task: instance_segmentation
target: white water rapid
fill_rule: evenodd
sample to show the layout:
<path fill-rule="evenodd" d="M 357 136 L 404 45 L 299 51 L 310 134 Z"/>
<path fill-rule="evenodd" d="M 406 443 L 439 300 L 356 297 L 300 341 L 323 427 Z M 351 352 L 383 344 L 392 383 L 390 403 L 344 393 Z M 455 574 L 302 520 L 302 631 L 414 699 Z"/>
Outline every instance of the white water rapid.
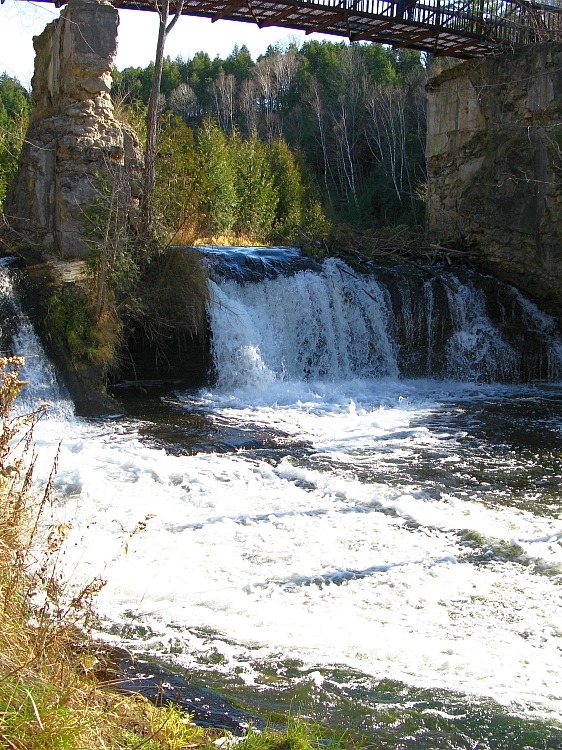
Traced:
<path fill-rule="evenodd" d="M 562 461 L 562 388 L 559 384 L 501 385 L 486 380 L 517 367 L 515 350 L 490 321 L 472 286 L 449 283 L 446 294 L 456 300 L 446 346 L 454 361 L 449 379 L 401 379 L 401 350 L 392 329 L 396 324 L 389 293 L 373 276 L 358 281 L 330 262 L 323 274 L 306 270 L 257 282 L 215 281 L 211 318 L 218 383 L 196 392 L 172 392 L 161 398 L 162 421 L 176 426 L 165 434 L 146 417 L 85 421 L 57 408 L 36 429 L 38 484 L 46 481 L 60 441 L 56 497 L 45 523 L 69 529 L 60 570 L 73 587 L 99 576 L 108 581 L 95 602 L 103 638 L 170 659 L 212 682 L 269 694 L 277 689 L 321 719 L 336 713 L 342 725 L 368 732 L 388 721 L 389 704 L 411 707 L 422 690 L 441 697 L 438 707 L 424 703 L 423 722 L 466 716 L 471 705 L 500 704 L 507 714 L 557 727 L 562 718 L 562 510 L 559 490 Z M 422 326 L 430 343 L 435 339 L 432 281 L 426 281 L 423 322 L 414 305 L 404 311 L 402 327 Z M 36 389 L 45 380 L 40 350 L 30 356 L 30 379 Z M 537 743 L 520 744 L 425 744 L 418 747 L 562 747 Z M 561 346 L 553 334 L 548 350 L 549 366 L 556 375 Z M 553 328 L 547 317 L 528 305 L 534 327 Z M 380 747 L 407 747 L 406 734 Z M 440 357 L 433 349 L 423 362 Z M 384 703 L 387 720 L 376 713 Z"/>

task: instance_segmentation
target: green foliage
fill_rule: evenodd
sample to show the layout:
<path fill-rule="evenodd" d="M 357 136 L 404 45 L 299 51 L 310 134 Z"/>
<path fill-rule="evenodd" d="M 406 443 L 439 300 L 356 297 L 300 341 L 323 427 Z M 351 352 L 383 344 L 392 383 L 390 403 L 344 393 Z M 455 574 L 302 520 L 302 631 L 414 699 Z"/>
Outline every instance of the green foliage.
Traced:
<path fill-rule="evenodd" d="M 172 704 L 169 704 L 159 710 L 152 712 L 149 731 L 149 741 L 153 748 L 160 750 L 182 750 L 199 746 L 205 734 L 201 728 L 192 724 L 190 716 Z M 138 744 L 138 735 L 135 740 Z"/>
<path fill-rule="evenodd" d="M 87 353 L 93 346 L 92 330 L 95 323 L 93 313 L 89 308 L 84 295 L 65 289 L 50 296 L 46 304 L 46 323 L 51 335 L 60 346 L 67 347 L 72 357 L 80 357 Z"/>
<path fill-rule="evenodd" d="M 223 236 L 231 234 L 236 223 L 238 202 L 236 187 L 235 165 L 231 155 L 230 141 L 220 128 L 211 120 L 207 118 L 198 134 L 198 145 L 208 185 L 208 192 L 202 207 L 205 217 L 205 232 L 213 236 Z"/>
<path fill-rule="evenodd" d="M 423 67 L 419 52 L 415 50 L 406 48 L 396 48 L 389 51 L 391 55 L 394 68 L 399 81 L 409 77 L 413 74 L 418 74 L 423 72 Z"/>
<path fill-rule="evenodd" d="M 0 74 L 0 127 L 5 128 L 9 126 L 11 122 L 21 116 L 23 112 L 28 112 L 30 107 L 28 94 L 21 84 L 14 78 L 12 78 L 5 73 Z"/>
<path fill-rule="evenodd" d="M 138 245 L 132 238 L 128 210 L 128 191 L 122 173 L 118 170 L 104 179 L 98 177 L 98 198 L 86 212 L 91 249 L 87 262 L 90 274 L 89 283 L 80 290 L 69 289 L 66 293 L 68 299 L 59 300 L 60 294 L 54 296 L 50 304 L 51 317 L 47 316 L 46 324 L 54 333 L 59 345 L 66 349 L 74 360 L 85 359 L 96 363 L 102 376 L 118 368 L 123 338 L 124 323 L 130 311 L 138 308 L 137 297 L 141 279 L 142 257 Z M 81 341 L 86 343 L 80 348 Z"/>
<path fill-rule="evenodd" d="M 70 355 L 71 361 L 85 360 L 95 363 L 104 371 L 111 369 L 116 363 L 118 344 L 121 332 L 119 322 L 112 312 L 106 311 L 97 318 L 92 302 L 84 291 L 73 287 L 67 287 L 50 295 L 45 302 L 45 325 L 54 342 Z"/>
<path fill-rule="evenodd" d="M 305 187 L 303 183 L 302 170 L 299 166 L 295 156 L 285 141 L 277 138 L 269 147 L 269 159 L 274 182 L 274 186 L 277 197 L 276 218 L 276 231 L 280 234 L 288 237 L 294 235 L 302 225 L 303 219 L 303 211 L 305 207 Z"/>
<path fill-rule="evenodd" d="M 279 138 L 270 143 L 263 143 L 255 135 L 246 140 L 235 132 L 227 136 L 212 120 L 207 119 L 198 133 L 197 142 L 206 182 L 207 196 L 202 205 L 203 222 L 202 229 L 205 236 L 224 238 L 235 236 L 252 241 L 278 241 L 291 242 L 302 236 L 305 224 L 308 232 L 327 232 L 327 224 L 320 205 L 313 178 L 303 161 L 296 156 L 284 139 Z"/>
<path fill-rule="evenodd" d="M 313 177 L 301 156 L 294 153 L 283 139 L 278 138 L 269 145 L 269 156 L 275 191 L 278 198 L 275 223 L 269 238 L 284 243 L 301 242 L 311 237 L 318 240 L 326 236 L 331 226 L 322 209 L 319 198 L 319 192 L 314 182 Z"/>
<path fill-rule="evenodd" d="M 10 750 L 109 750 L 179 750 L 183 748 L 212 748 L 211 740 L 200 727 L 193 726 L 189 715 L 172 706 L 156 707 L 141 697 L 113 694 L 96 682 L 92 670 L 104 660 L 98 644 L 94 646 L 77 626 L 91 614 L 92 601 L 84 594 L 99 591 L 103 582 L 87 584 L 82 592 L 70 591 L 58 567 L 67 524 L 52 528 L 43 545 L 37 533 L 45 505 L 56 502 L 52 495 L 56 460 L 42 496 L 32 478 L 37 453 L 33 444 L 33 430 L 38 414 L 15 418 L 11 412 L 14 397 L 25 384 L 19 380 L 19 369 L 25 363 L 21 357 L 0 358 L 0 741 L 0 745 Z"/>
<path fill-rule="evenodd" d="M 366 228 L 396 222 L 418 227 L 424 214 L 416 197 L 425 179 L 423 152 L 425 113 L 423 99 L 415 93 L 410 81 L 426 75 L 419 51 L 395 50 L 376 44 L 308 40 L 298 49 L 295 44 L 271 46 L 255 64 L 246 47 L 236 47 L 224 59 L 198 52 L 190 59 L 168 58 L 164 62 L 162 93 L 173 112 L 180 114 L 194 130 L 196 146 L 204 156 L 208 193 L 197 185 L 194 193 L 193 210 L 200 206 L 201 230 L 211 236 L 258 233 L 263 240 L 294 235 L 306 212 L 298 197 L 291 197 L 288 186 L 301 191 L 295 169 L 284 156 L 275 153 L 273 142 L 279 139 L 287 145 L 301 170 L 301 181 L 311 184 L 308 175 L 312 175 L 315 197 L 307 192 L 304 203 L 319 200 L 332 219 Z M 373 86 L 387 88 L 391 100 L 393 89 L 408 88 L 408 103 L 398 121 L 376 119 L 381 150 L 386 151 L 386 157 L 373 150 L 373 125 L 368 102 Z M 153 68 L 130 68 L 115 75 L 114 96 L 147 104 Z M 267 157 L 254 146 L 246 145 L 239 136 L 236 143 L 230 137 L 221 141 L 217 132 L 209 130 L 209 117 L 221 112 L 220 121 L 225 127 L 249 135 L 247 145 L 256 139 L 273 148 Z M 266 192 L 260 204 L 255 188 L 262 182 Z M 249 162 L 245 163 L 234 154 L 248 148 Z M 278 204 L 269 193 L 272 178 Z M 269 162 L 269 177 L 263 159 Z"/>
<path fill-rule="evenodd" d="M 18 161 L 28 124 L 30 111 L 30 104 L 28 94 L 18 81 L 4 73 L 0 75 L 0 212 L 10 183 L 16 173 Z"/>
<path fill-rule="evenodd" d="M 317 243 L 323 243 L 329 235 L 332 230 L 332 224 L 325 212 L 319 200 L 315 199 L 311 199 L 307 204 L 304 213 L 303 230 L 299 234 L 299 242 L 302 242 L 302 235 L 304 235 L 306 241 L 313 240 Z"/>
<path fill-rule="evenodd" d="M 197 251 L 192 251 L 179 247 L 168 247 L 163 250 L 152 253 L 148 258 L 141 277 L 139 299 L 140 305 L 131 323 L 142 326 L 146 338 L 164 353 L 170 342 L 179 334 L 191 336 L 203 331 L 205 323 L 205 306 L 209 296 L 206 270 Z"/>
<path fill-rule="evenodd" d="M 127 103 L 127 97 L 122 98 L 115 98 L 114 102 L 116 119 L 130 127 L 139 140 L 141 147 L 146 147 L 146 132 L 147 126 L 146 122 L 147 114 L 147 110 L 146 106 L 137 100 Z"/>
<path fill-rule="evenodd" d="M 213 81 L 216 81 L 223 67 L 222 61 L 218 58 L 212 61 L 207 53 L 203 52 L 197 52 L 189 63 L 188 77 L 187 81 L 194 91 L 198 99 L 204 107 L 209 105 L 211 100 L 210 93 L 210 87 Z"/>
<path fill-rule="evenodd" d="M 240 750 L 337 750 L 343 747 L 345 738 L 337 739 L 327 739 L 325 731 L 319 725 L 306 722 L 299 718 L 290 718 L 287 727 L 281 730 L 271 728 L 258 732 L 251 729 L 246 737 L 239 745 Z"/>
<path fill-rule="evenodd" d="M 180 117 L 166 116 L 161 119 L 162 125 L 159 135 L 156 168 L 156 187 L 154 195 L 154 211 L 160 231 L 160 239 L 168 243 L 191 244 L 200 232 L 203 219 L 202 208 L 206 201 L 209 193 L 208 182 L 199 153 L 196 148 L 193 132 Z"/>
<path fill-rule="evenodd" d="M 232 145 L 234 149 L 236 187 L 238 199 L 238 210 L 236 228 L 239 235 L 258 238 L 267 237 L 273 226 L 275 221 L 278 198 L 275 188 L 274 179 L 267 155 L 267 150 L 265 144 L 259 140 L 255 133 L 246 141 L 235 134 L 232 139 Z"/>
<path fill-rule="evenodd" d="M 251 55 L 246 45 L 239 46 L 235 45 L 232 52 L 225 60 L 223 65 L 225 74 L 233 74 L 239 84 L 249 78 L 254 65 Z"/>
<path fill-rule="evenodd" d="M 162 76 L 160 90 L 165 97 L 169 97 L 173 89 L 175 89 L 182 81 L 180 70 L 178 65 L 176 65 L 171 61 L 170 57 L 166 57 L 163 62 Z"/>

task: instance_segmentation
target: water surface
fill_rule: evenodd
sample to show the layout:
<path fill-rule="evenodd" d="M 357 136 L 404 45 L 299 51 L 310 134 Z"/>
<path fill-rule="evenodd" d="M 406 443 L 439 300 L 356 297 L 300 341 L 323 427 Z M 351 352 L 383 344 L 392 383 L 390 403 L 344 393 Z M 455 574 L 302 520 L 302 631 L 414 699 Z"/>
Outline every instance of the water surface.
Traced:
<path fill-rule="evenodd" d="M 201 684 L 217 688 L 275 722 L 292 711 L 352 733 L 374 748 L 562 749 L 562 509 L 559 496 L 562 458 L 562 387 L 554 376 L 549 383 L 500 383 L 506 373 L 518 373 L 521 359 L 517 347 L 487 315 L 484 302 L 467 306 L 464 292 L 435 331 L 437 288 L 426 292 L 423 315 L 403 315 L 404 320 L 423 322 L 429 344 L 422 355 L 403 356 L 390 289 L 375 278 L 363 279 L 360 294 L 349 286 L 350 277 L 332 264 L 324 276 L 308 268 L 256 280 L 216 279 L 212 322 L 218 382 L 200 391 L 120 392 L 128 415 L 88 422 L 59 407 L 37 427 L 37 481 L 46 481 L 60 441 L 60 456 L 50 523 L 69 532 L 59 564 L 74 586 L 100 575 L 107 583 L 97 598 L 97 629 L 103 638 L 181 665 Z M 547 341 L 543 356 L 555 375 L 561 343 L 537 310 L 530 310 Z M 438 362 L 438 376 L 405 377 L 403 364 L 417 359 L 424 370 Z"/>

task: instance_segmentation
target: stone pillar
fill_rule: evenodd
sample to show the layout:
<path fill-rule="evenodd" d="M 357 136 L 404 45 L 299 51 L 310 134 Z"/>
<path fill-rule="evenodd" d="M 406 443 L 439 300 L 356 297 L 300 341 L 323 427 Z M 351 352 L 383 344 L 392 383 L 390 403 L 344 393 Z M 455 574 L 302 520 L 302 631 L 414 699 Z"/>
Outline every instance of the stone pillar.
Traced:
<path fill-rule="evenodd" d="M 59 18 L 47 26 L 41 35 L 34 38 L 36 57 L 32 88 L 33 113 L 17 176 L 5 203 L 5 214 L 11 230 L 9 243 L 25 256 L 55 255 L 67 259 L 83 258 L 89 252 L 87 213 L 99 198 L 101 184 L 121 177 L 125 170 L 132 178 L 127 181 L 128 201 L 132 210 L 137 203 L 140 181 L 133 176 L 140 168 L 140 157 L 135 136 L 129 129 L 116 120 L 110 95 L 111 76 L 117 46 L 118 12 L 110 3 L 96 0 L 70 0 Z"/>
<path fill-rule="evenodd" d="M 480 251 L 484 266 L 502 278 L 516 285 L 562 319 L 562 65 L 562 43 L 548 42 L 526 47 L 495 57 L 466 62 L 443 72 L 428 83 L 428 132 L 427 141 L 428 183 L 427 216 L 428 230 L 433 239 L 466 241 Z"/>

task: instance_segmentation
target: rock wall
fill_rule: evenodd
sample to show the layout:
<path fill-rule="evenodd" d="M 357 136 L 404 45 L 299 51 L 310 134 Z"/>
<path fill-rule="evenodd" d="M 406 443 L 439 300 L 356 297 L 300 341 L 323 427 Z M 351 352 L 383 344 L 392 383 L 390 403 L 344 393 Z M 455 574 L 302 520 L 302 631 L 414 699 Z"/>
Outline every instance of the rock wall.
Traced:
<path fill-rule="evenodd" d="M 504 279 L 515 284 L 562 320 L 562 44 L 550 42 L 519 49 L 496 57 L 467 62 L 445 71 L 428 83 L 428 133 L 427 137 L 428 183 L 427 215 L 428 231 L 433 238 L 466 241 L 480 251 L 483 265 Z"/>
<path fill-rule="evenodd" d="M 70 0 L 58 19 L 49 24 L 34 41 L 36 55 L 32 89 L 33 112 L 17 173 L 4 204 L 4 221 L 0 231 L 0 247 L 23 260 L 27 272 L 21 292 L 28 312 L 33 319 L 47 351 L 69 390 L 79 414 L 115 413 L 115 402 L 106 395 L 104 367 L 84 357 L 73 357 L 46 327 L 44 298 L 51 298 L 54 291 L 92 292 L 85 259 L 100 241 L 111 204 L 111 216 L 118 214 L 127 228 L 134 224 L 138 212 L 142 172 L 142 156 L 136 135 L 130 128 L 117 120 L 110 96 L 111 76 L 117 45 L 118 11 L 104 0 Z"/>
<path fill-rule="evenodd" d="M 28 259 L 35 253 L 40 257 L 83 258 L 88 252 L 88 213 L 99 198 L 103 183 L 118 180 L 126 187 L 127 195 L 123 197 L 133 215 L 137 205 L 140 191 L 140 155 L 136 138 L 130 129 L 116 120 L 110 95 L 111 77 L 117 42 L 118 12 L 111 4 L 96 0 L 69 0 L 60 17 L 48 25 L 41 35 L 34 38 L 36 57 L 32 88 L 33 113 L 18 172 L 5 203 L 5 216 L 10 228 L 7 244 Z M 123 171 L 127 172 L 127 179 L 119 180 Z"/>

